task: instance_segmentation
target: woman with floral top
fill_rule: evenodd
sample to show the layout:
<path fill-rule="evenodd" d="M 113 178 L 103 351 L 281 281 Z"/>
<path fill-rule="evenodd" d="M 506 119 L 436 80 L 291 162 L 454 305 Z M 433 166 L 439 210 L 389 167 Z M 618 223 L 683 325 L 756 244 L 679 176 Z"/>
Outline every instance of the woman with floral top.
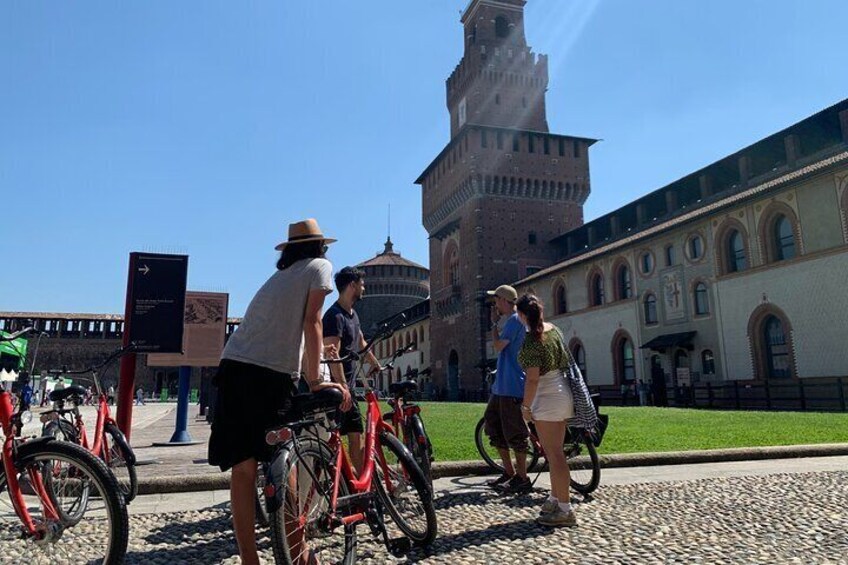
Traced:
<path fill-rule="evenodd" d="M 543 306 L 537 297 L 527 293 L 517 301 L 517 312 L 528 333 L 518 358 L 526 374 L 524 398 L 520 409 L 526 421 L 533 421 L 550 467 L 551 494 L 542 507 L 537 523 L 548 526 L 574 526 L 578 523 L 570 501 L 570 474 L 568 464 L 562 449 L 568 420 L 574 417 L 575 413 L 572 392 L 564 373 L 572 362 L 569 351 L 564 344 L 562 335 L 556 327 L 544 321 Z"/>

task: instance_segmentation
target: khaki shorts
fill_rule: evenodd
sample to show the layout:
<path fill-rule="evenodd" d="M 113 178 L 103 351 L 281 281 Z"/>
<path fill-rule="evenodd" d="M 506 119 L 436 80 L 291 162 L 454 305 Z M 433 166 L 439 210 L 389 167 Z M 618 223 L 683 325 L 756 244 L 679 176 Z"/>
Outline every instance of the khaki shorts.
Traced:
<path fill-rule="evenodd" d="M 499 449 L 511 449 L 517 452 L 526 452 L 528 448 L 528 430 L 521 413 L 521 399 L 511 397 L 492 395 L 488 403 L 484 416 L 486 433 L 489 437 L 491 445 Z"/>

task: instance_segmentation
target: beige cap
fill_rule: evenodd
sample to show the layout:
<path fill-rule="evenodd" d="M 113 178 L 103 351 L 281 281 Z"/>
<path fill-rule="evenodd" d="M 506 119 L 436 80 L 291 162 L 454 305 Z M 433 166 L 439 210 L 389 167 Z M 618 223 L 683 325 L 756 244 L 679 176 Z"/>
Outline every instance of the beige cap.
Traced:
<path fill-rule="evenodd" d="M 511 286 L 507 285 L 502 285 L 493 291 L 487 291 L 487 295 L 499 297 L 506 300 L 511 303 L 515 303 L 517 301 L 518 297 L 517 291 Z"/>

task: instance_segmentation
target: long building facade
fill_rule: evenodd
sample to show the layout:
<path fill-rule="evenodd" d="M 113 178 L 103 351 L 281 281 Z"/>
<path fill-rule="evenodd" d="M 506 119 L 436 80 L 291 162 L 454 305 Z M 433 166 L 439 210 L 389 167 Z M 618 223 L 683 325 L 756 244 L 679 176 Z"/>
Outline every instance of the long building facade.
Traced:
<path fill-rule="evenodd" d="M 820 399 L 823 407 L 844 409 L 845 387 L 840 377 L 848 376 L 848 351 L 842 343 L 848 330 L 848 151 L 848 99 L 553 240 L 560 252 L 559 263 L 516 282 L 519 289 L 536 293 L 546 305 L 549 319 L 563 330 L 590 385 L 634 385 L 641 379 L 660 394 L 675 387 L 736 382 L 738 403 L 738 383 L 786 383 L 783 392 L 797 401 L 804 388 L 788 385 L 806 379 L 835 384 L 829 399 Z"/>

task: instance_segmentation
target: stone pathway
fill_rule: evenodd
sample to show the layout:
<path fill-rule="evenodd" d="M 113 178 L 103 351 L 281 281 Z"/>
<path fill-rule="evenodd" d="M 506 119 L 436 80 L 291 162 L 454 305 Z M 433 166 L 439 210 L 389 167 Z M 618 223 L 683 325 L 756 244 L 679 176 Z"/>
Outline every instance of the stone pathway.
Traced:
<path fill-rule="evenodd" d="M 383 547 L 373 542 L 365 526 L 359 529 L 358 563 L 451 563 L 596 563 L 600 564 L 687 563 L 848 563 L 848 471 L 823 472 L 701 479 L 690 481 L 623 484 L 601 487 L 592 500 L 578 500 L 578 528 L 553 530 L 536 525 L 533 520 L 545 495 L 541 490 L 518 498 L 504 498 L 481 486 L 467 485 L 456 492 L 445 492 L 436 498 L 440 535 L 428 550 L 415 550 L 405 559 L 397 560 L 389 556 Z M 226 501 L 201 510 L 158 514 L 136 514 L 131 518 L 132 538 L 128 563 L 238 563 Z M 267 535 L 261 535 L 260 544 L 265 562 L 273 563 Z"/>

